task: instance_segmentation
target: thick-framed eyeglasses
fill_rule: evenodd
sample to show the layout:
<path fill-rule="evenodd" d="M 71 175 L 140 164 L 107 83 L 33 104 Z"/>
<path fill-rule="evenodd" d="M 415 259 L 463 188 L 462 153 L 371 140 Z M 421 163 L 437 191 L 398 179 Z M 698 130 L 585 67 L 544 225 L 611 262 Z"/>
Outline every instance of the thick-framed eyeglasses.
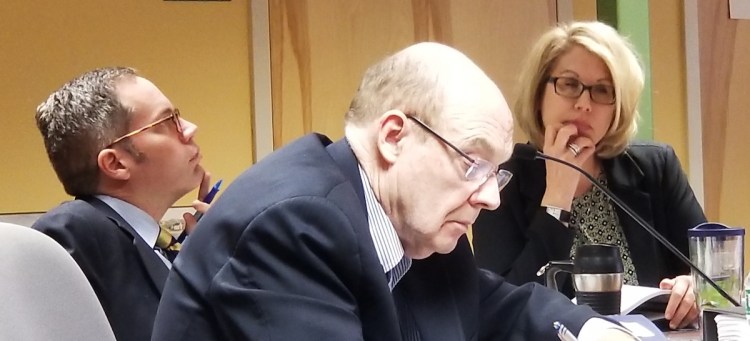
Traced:
<path fill-rule="evenodd" d="M 439 140 L 448 146 L 465 159 L 468 163 L 469 167 L 465 173 L 465 180 L 470 181 L 485 181 L 491 177 L 495 177 L 499 191 L 501 191 L 510 181 L 513 175 L 510 171 L 502 169 L 492 164 L 488 161 L 478 158 L 473 158 L 448 141 L 423 122 L 410 114 L 407 114 L 406 116 Z"/>
<path fill-rule="evenodd" d="M 182 127 L 180 121 L 181 115 L 179 109 L 175 108 L 169 115 L 138 129 L 132 131 L 116 139 L 107 146 L 108 148 L 121 141 L 125 139 L 133 136 L 143 132 L 160 124 L 169 120 L 172 120 L 177 130 L 178 134 L 182 134 Z"/>
<path fill-rule="evenodd" d="M 555 93 L 563 97 L 575 99 L 579 98 L 585 90 L 588 90 L 590 98 L 593 102 L 600 104 L 609 105 L 614 104 L 616 100 L 615 90 L 614 86 L 607 84 L 602 84 L 584 85 L 582 82 L 575 78 L 567 77 L 549 77 L 548 82 L 554 84 Z"/>

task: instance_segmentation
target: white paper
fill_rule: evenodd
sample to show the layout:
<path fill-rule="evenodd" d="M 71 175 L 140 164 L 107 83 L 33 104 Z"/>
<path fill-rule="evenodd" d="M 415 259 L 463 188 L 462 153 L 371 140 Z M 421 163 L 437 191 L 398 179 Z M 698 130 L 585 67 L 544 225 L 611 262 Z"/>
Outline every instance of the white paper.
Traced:
<path fill-rule="evenodd" d="M 735 316 L 723 314 L 719 314 L 713 319 L 716 320 L 718 341 L 743 341 L 750 340 L 750 325 L 748 325 L 748 321 L 744 318 L 740 316 Z"/>
<path fill-rule="evenodd" d="M 667 302 L 670 294 L 670 290 L 651 287 L 623 285 L 621 297 L 621 314 L 628 314 L 646 301 L 659 297 L 660 302 Z"/>

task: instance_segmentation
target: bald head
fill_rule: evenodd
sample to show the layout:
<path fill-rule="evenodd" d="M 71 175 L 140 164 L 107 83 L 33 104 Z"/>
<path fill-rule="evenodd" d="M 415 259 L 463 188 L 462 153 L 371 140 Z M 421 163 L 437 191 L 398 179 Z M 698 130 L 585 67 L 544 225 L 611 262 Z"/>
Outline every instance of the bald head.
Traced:
<path fill-rule="evenodd" d="M 462 115 L 474 105 L 493 103 L 492 107 L 497 108 L 497 121 L 505 133 L 498 137 L 503 143 L 509 143 L 512 138 L 512 117 L 504 97 L 494 82 L 472 61 L 463 53 L 449 46 L 432 42 L 425 42 L 412 45 L 387 57 L 369 68 L 365 73 L 345 118 L 348 137 L 352 137 L 349 132 L 355 127 L 361 128 L 376 121 L 381 115 L 390 110 L 397 110 L 414 115 L 430 125 L 440 126 L 446 116 Z"/>
<path fill-rule="evenodd" d="M 475 82 L 492 83 L 482 70 L 461 52 L 451 47 L 437 43 L 427 42 L 412 45 L 386 58 L 368 69 L 365 73 L 345 119 L 347 125 L 361 125 L 374 120 L 386 111 L 395 109 L 414 114 L 429 123 L 433 115 L 441 113 L 445 94 L 448 86 Z"/>
<path fill-rule="evenodd" d="M 422 42 L 410 46 L 394 54 L 392 57 L 397 58 L 401 57 L 421 61 L 428 67 L 434 70 L 441 70 L 444 74 L 455 73 L 458 71 L 470 71 L 484 76 L 484 72 L 471 61 L 466 55 L 452 47 L 438 43 L 430 42 Z"/>

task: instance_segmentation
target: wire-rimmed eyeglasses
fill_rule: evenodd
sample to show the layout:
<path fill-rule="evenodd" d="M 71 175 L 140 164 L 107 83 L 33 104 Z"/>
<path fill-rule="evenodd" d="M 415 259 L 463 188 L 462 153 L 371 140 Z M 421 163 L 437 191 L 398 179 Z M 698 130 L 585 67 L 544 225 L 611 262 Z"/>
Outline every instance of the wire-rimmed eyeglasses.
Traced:
<path fill-rule="evenodd" d="M 498 189 L 500 192 L 509 182 L 513 175 L 510 171 L 502 169 L 492 164 L 488 161 L 478 158 L 473 158 L 448 141 L 424 123 L 412 115 L 408 113 L 406 116 L 430 133 L 432 135 L 444 143 L 465 159 L 470 164 L 465 174 L 465 179 L 468 181 L 481 181 L 483 182 L 493 176 L 496 178 Z"/>
<path fill-rule="evenodd" d="M 182 126 L 180 120 L 181 115 L 179 109 L 175 109 L 167 116 L 138 129 L 132 131 L 116 139 L 105 148 L 109 148 L 115 144 L 125 139 L 145 131 L 153 127 L 169 120 L 172 120 L 177 130 L 178 134 L 182 134 Z"/>

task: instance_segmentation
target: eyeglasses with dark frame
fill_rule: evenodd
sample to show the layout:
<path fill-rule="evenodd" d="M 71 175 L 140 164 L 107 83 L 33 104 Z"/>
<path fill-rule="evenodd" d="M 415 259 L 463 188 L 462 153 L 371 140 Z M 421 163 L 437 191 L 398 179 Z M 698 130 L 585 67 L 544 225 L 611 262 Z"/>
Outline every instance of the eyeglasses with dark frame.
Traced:
<path fill-rule="evenodd" d="M 475 181 L 480 180 L 483 182 L 493 176 L 496 178 L 498 189 L 500 192 L 509 182 L 513 175 L 510 171 L 502 169 L 492 164 L 488 161 L 478 158 L 473 158 L 448 141 L 423 122 L 410 114 L 407 114 L 406 117 L 413 121 L 427 131 L 432 135 L 452 149 L 461 156 L 470 164 L 465 174 L 465 179 L 468 181 Z"/>
<path fill-rule="evenodd" d="M 590 98 L 593 102 L 600 104 L 609 105 L 614 104 L 616 100 L 615 90 L 614 86 L 607 84 L 601 84 L 585 85 L 578 79 L 570 77 L 549 77 L 547 82 L 553 83 L 554 87 L 555 93 L 563 97 L 575 99 L 579 98 L 585 90 L 588 90 Z"/>
<path fill-rule="evenodd" d="M 138 129 L 132 131 L 116 139 L 105 147 L 108 148 L 125 139 L 133 136 L 143 132 L 151 128 L 169 120 L 172 120 L 177 130 L 178 134 L 182 134 L 183 131 L 180 120 L 181 115 L 179 109 L 175 108 L 169 115 Z"/>

